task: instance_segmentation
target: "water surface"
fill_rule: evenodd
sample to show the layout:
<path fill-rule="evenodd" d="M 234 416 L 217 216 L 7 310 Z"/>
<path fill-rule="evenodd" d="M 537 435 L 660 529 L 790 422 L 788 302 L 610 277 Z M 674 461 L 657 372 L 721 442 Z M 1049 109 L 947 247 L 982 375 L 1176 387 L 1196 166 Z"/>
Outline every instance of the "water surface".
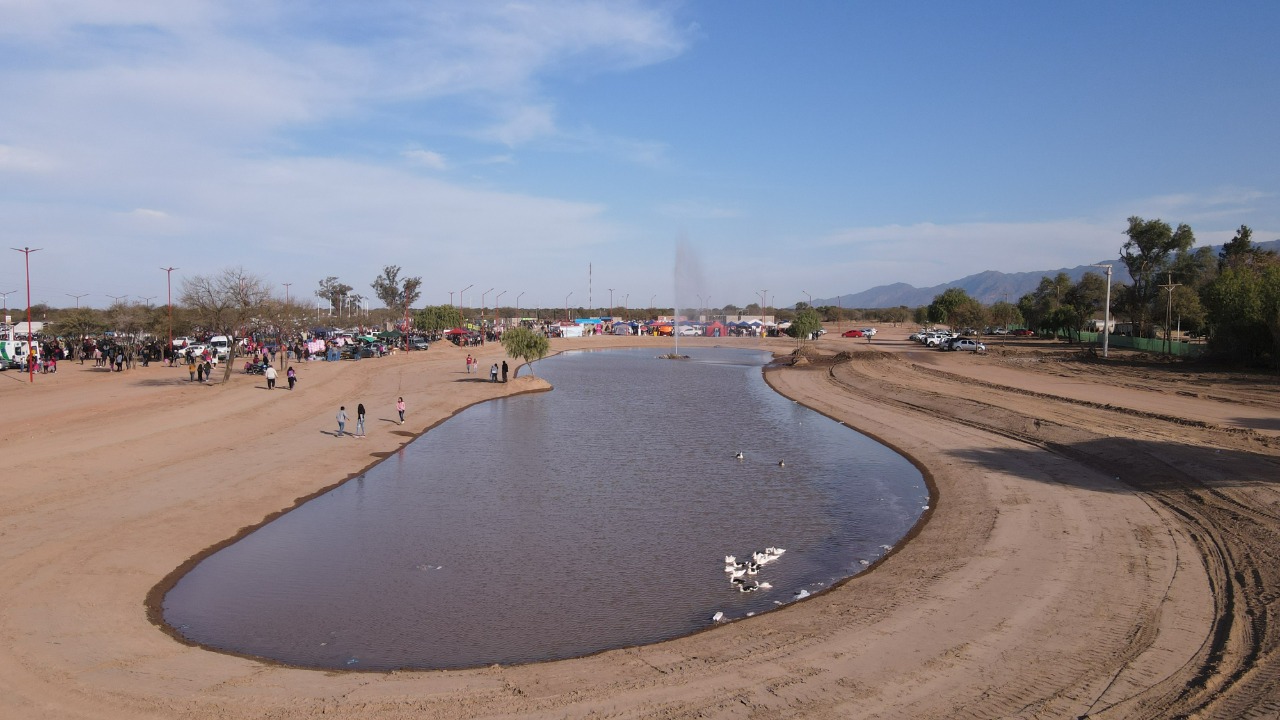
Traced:
<path fill-rule="evenodd" d="M 657 360 L 652 349 L 568 353 L 536 363 L 536 372 L 554 384 L 554 391 L 496 400 L 466 409 L 358 478 L 299 507 L 199 563 L 164 599 L 165 619 L 187 638 L 205 645 L 304 666 L 335 668 L 451 668 L 557 659 L 676 637 L 707 626 L 717 610 L 731 618 L 770 610 L 862 570 L 911 529 L 929 498 L 920 473 L 904 459 L 866 437 L 776 394 L 762 381 L 763 351 L 688 347 L 689 361 Z M 788 552 L 754 577 L 774 588 L 750 594 L 736 591 L 724 571 L 724 555 L 743 557 L 768 546 L 783 546 Z M 368 423 L 375 433 L 386 424 L 375 412 Z"/>

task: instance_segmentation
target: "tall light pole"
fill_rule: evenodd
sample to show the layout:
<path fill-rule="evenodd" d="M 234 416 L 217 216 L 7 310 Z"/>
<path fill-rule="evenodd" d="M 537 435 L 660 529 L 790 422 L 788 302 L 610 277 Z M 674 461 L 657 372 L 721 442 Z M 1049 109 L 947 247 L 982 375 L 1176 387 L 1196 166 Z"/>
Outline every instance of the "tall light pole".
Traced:
<path fill-rule="evenodd" d="M 146 305 L 149 309 L 152 300 L 154 300 L 156 296 L 139 296 L 140 299 L 146 301 Z"/>
<path fill-rule="evenodd" d="M 656 309 L 654 305 L 656 297 L 656 294 L 655 294 L 651 296 L 650 307 L 649 305 L 650 309 Z"/>
<path fill-rule="evenodd" d="M 169 344 L 166 350 L 166 355 L 171 355 L 173 351 L 172 340 L 172 306 L 171 283 L 171 272 L 180 268 L 171 267 L 163 268 L 162 266 L 161 270 L 166 271 L 167 275 L 168 305 L 168 322 Z"/>
<path fill-rule="evenodd" d="M 699 303 L 698 310 L 699 320 L 701 319 L 702 309 L 704 305 L 703 298 L 701 295 L 695 294 L 698 299 Z"/>
<path fill-rule="evenodd" d="M 458 292 L 459 298 L 458 304 L 460 315 L 463 309 L 464 303 L 464 292 L 474 286 L 474 284 L 471 285 L 469 285 Z M 465 317 L 464 322 L 465 324 Z"/>
<path fill-rule="evenodd" d="M 571 290 L 566 296 L 565 300 L 566 320 L 567 322 L 570 318 L 568 304 L 569 299 L 573 293 Z"/>
<path fill-rule="evenodd" d="M 3 319 L 5 324 L 9 324 L 9 318 L 7 304 L 7 295 L 18 292 L 15 290 L 10 290 L 12 291 L 0 292 L 0 297 L 3 297 L 3 309 L 4 314 Z"/>
<path fill-rule="evenodd" d="M 85 297 L 90 295 L 88 294 L 83 294 L 75 295 L 77 294 L 64 293 L 68 296 L 72 297 L 76 299 L 76 307 L 78 310 L 80 306 L 79 304 L 80 298 Z"/>
<path fill-rule="evenodd" d="M 629 293 L 624 296 L 624 321 L 627 320 L 627 316 L 629 315 Z"/>
<path fill-rule="evenodd" d="M 486 307 L 485 299 L 488 293 L 493 291 L 494 288 L 490 288 L 482 293 L 482 298 L 480 318 L 480 323 L 481 345 L 484 345 L 485 341 L 485 328 L 484 326 Z"/>
<path fill-rule="evenodd" d="M 810 294 L 806 291 L 802 290 L 802 293 L 806 295 L 808 298 L 808 302 L 810 307 L 814 306 L 813 305 L 812 295 Z"/>
<path fill-rule="evenodd" d="M 521 321 L 520 320 L 520 299 L 527 291 L 522 291 L 517 295 L 516 302 L 516 310 L 517 322 Z"/>
<path fill-rule="evenodd" d="M 1111 283 L 1113 267 L 1109 264 L 1092 265 L 1095 267 L 1105 268 L 1106 272 L 1106 290 L 1104 310 L 1104 324 L 1103 333 L 1104 337 L 1103 350 L 1104 350 L 1103 357 L 1108 358 L 1110 322 L 1109 318 Z"/>
<path fill-rule="evenodd" d="M 454 304 L 453 301 L 453 297 L 455 293 L 455 291 L 448 291 L 448 292 L 450 296 L 450 305 L 452 308 Z"/>
<path fill-rule="evenodd" d="M 499 307 L 499 303 L 501 296 L 507 292 L 507 290 L 504 290 L 495 295 L 495 304 L 494 325 L 496 326 L 497 315 L 497 311 Z"/>
<path fill-rule="evenodd" d="M 294 283 L 282 283 L 286 290 L 286 310 L 290 303 L 290 286 Z"/>
<path fill-rule="evenodd" d="M 613 294 L 614 288 L 608 288 L 610 295 L 610 299 L 609 316 L 611 320 L 614 307 L 613 304 Z"/>
<path fill-rule="evenodd" d="M 29 382 L 34 383 L 34 364 L 32 355 L 34 346 L 33 341 L 30 293 L 30 283 L 29 260 L 30 254 L 42 249 L 32 249 L 28 247 L 21 248 L 23 249 L 15 248 L 11 249 L 24 253 L 25 258 L 26 276 L 28 337 L 27 354 L 27 362 L 29 373 Z"/>
<path fill-rule="evenodd" d="M 1172 354 L 1171 328 L 1172 320 L 1172 313 L 1171 309 L 1172 303 L 1172 293 L 1175 288 L 1181 286 L 1181 284 L 1176 284 L 1172 282 L 1172 272 L 1168 273 L 1168 284 L 1161 287 L 1168 291 L 1168 299 L 1165 330 L 1165 342 L 1167 354 Z"/>

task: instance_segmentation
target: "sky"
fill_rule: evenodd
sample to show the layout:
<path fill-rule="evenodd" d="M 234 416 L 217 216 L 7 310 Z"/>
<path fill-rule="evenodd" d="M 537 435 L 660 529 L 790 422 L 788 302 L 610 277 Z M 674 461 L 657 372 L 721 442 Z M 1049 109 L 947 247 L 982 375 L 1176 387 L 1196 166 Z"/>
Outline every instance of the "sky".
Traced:
<path fill-rule="evenodd" d="M 242 266 L 292 301 L 313 304 L 320 279 L 333 275 L 371 299 L 371 283 L 388 264 L 423 280 L 422 304 L 587 307 L 790 305 L 902 281 L 923 288 L 982 271 L 1047 270 L 1118 258 L 1130 215 L 1192 225 L 1199 245 L 1226 242 L 1243 223 L 1261 240 L 1280 238 L 1280 50 L 1274 41 L 1280 10 L 1277 2 L 854 2 L 491 2 L 263 0 L 0 0 L 0 279 L 8 308 L 25 307 L 25 255 L 6 248 L 40 248 L 29 255 L 32 301 L 57 307 L 166 302 L 168 266 L 176 299 L 184 280 Z M 698 271 L 677 273 L 677 255 Z"/>

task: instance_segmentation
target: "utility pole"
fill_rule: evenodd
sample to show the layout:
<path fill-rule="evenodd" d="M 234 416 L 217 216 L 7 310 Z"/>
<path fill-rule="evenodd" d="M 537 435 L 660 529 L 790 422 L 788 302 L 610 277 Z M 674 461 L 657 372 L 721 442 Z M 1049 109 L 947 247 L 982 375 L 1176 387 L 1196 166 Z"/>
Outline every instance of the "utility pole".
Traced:
<path fill-rule="evenodd" d="M 1161 285 L 1160 287 L 1167 290 L 1168 294 L 1166 318 L 1165 331 L 1165 340 L 1166 354 L 1172 354 L 1171 335 L 1171 327 L 1172 317 L 1171 306 L 1173 289 L 1181 285 L 1180 283 L 1176 284 L 1172 282 L 1171 271 L 1168 275 L 1168 281 L 1166 285 Z"/>
<path fill-rule="evenodd" d="M 566 296 L 565 301 L 566 321 L 570 320 L 569 310 L 568 303 L 569 299 L 573 293 L 571 290 Z"/>
<path fill-rule="evenodd" d="M 164 354 L 170 357 L 173 351 L 172 338 L 172 306 L 171 283 L 171 272 L 180 268 L 171 267 L 163 268 L 162 266 L 161 270 L 166 271 L 167 275 L 168 311 L 168 324 L 169 344 Z"/>
<path fill-rule="evenodd" d="M 29 372 L 29 382 L 34 383 L 34 351 L 31 310 L 30 287 L 29 259 L 31 253 L 36 252 L 42 249 L 32 249 L 28 247 L 21 248 L 12 248 L 13 250 L 24 253 L 25 259 L 27 294 L 27 311 L 28 333 L 27 356 L 26 360 Z"/>
<path fill-rule="evenodd" d="M 1113 267 L 1109 264 L 1100 264 L 1093 267 L 1105 268 L 1106 272 L 1106 289 L 1104 311 L 1103 346 L 1103 355 L 1104 359 L 1108 357 L 1110 324 L 1109 314 L 1110 308 L 1110 298 L 1112 275 Z M 1006 303 L 1007 301 L 1007 292 L 1006 294 Z"/>
<path fill-rule="evenodd" d="M 610 306 L 608 312 L 609 317 L 612 318 L 613 306 L 613 296 L 614 288 L 608 288 L 610 295 Z"/>

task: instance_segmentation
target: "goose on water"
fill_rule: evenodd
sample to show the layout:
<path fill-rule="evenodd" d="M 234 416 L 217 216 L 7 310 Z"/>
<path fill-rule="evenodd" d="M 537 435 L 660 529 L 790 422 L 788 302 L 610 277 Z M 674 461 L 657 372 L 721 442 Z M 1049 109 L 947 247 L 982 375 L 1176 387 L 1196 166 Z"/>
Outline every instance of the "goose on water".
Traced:
<path fill-rule="evenodd" d="M 737 452 L 734 457 L 739 460 L 743 460 L 745 455 L 741 452 Z"/>

